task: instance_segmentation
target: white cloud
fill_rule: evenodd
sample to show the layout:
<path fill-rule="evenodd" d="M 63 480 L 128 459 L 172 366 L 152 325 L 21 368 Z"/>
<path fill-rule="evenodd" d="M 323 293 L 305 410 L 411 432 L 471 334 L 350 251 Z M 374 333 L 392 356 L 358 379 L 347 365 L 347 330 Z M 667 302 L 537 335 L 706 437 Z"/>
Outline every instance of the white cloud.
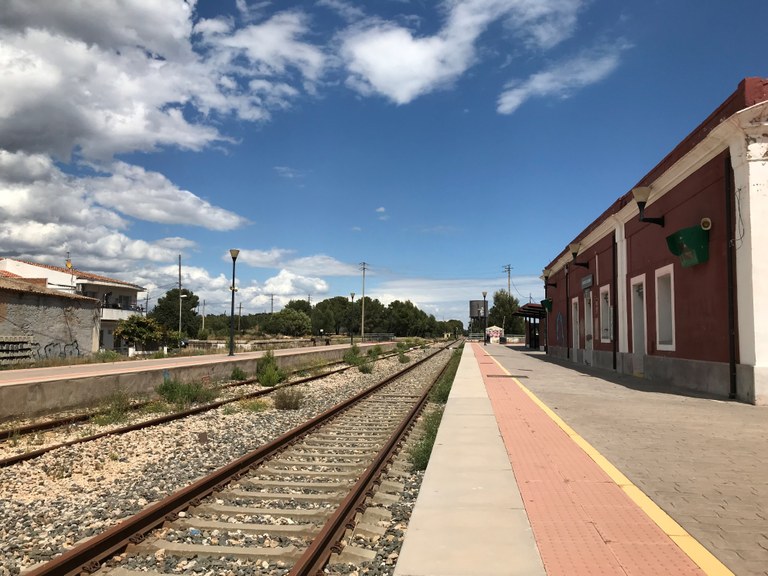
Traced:
<path fill-rule="evenodd" d="M 365 12 L 358 6 L 350 2 L 342 0 L 318 0 L 317 5 L 319 6 L 323 6 L 339 14 L 341 17 L 350 22 L 358 20 L 365 16 Z"/>
<path fill-rule="evenodd" d="M 238 256 L 238 261 L 253 267 L 262 268 L 278 268 L 293 252 L 292 250 L 273 248 L 267 251 L 255 250 L 241 250 Z M 223 259 L 232 259 L 228 252 Z"/>
<path fill-rule="evenodd" d="M 290 270 L 302 274 L 307 275 L 314 274 L 326 276 L 355 276 L 359 273 L 358 266 L 341 262 L 329 256 L 322 254 L 294 259 L 285 263 L 285 267 Z"/>
<path fill-rule="evenodd" d="M 266 294 L 273 294 L 290 297 L 305 297 L 309 294 L 324 294 L 328 292 L 328 284 L 320 278 L 304 276 L 293 273 L 287 270 L 281 270 L 278 275 L 267 280 L 264 284 L 263 292 Z"/>
<path fill-rule="evenodd" d="M 502 114 L 511 114 L 521 106 L 526 100 L 537 97 L 555 96 L 561 98 L 567 98 L 575 90 L 598 82 L 610 75 L 619 65 L 621 51 L 626 47 L 622 45 L 609 50 L 602 50 L 594 54 L 587 54 L 558 64 L 546 70 L 533 75 L 523 82 L 513 82 L 508 84 L 504 92 L 499 96 L 497 104 L 497 111 Z"/>
<path fill-rule="evenodd" d="M 112 176 L 93 180 L 93 198 L 103 206 L 107 206 L 123 214 L 147 221 L 163 223 L 179 223 L 203 227 L 213 230 L 230 230 L 244 225 L 247 221 L 233 212 L 217 207 L 187 191 L 179 189 L 160 173 L 147 171 L 140 167 L 120 162 L 111 164 Z"/>
<path fill-rule="evenodd" d="M 342 55 L 349 73 L 347 85 L 365 95 L 380 94 L 398 104 L 405 104 L 424 94 L 449 86 L 476 61 L 476 42 L 489 25 L 499 19 L 503 19 L 509 29 L 522 38 L 526 45 L 537 48 L 551 48 L 572 34 L 576 24 L 576 15 L 585 0 L 454 0 L 440 4 L 446 14 L 444 25 L 436 35 L 417 37 L 412 30 L 394 23 L 375 19 L 368 20 L 342 34 Z"/>

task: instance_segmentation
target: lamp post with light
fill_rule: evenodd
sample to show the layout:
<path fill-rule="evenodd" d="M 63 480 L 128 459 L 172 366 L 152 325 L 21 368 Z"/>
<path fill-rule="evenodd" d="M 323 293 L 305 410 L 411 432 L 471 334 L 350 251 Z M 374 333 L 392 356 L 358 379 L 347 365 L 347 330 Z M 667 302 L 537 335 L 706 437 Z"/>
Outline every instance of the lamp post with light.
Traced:
<path fill-rule="evenodd" d="M 231 298 L 230 337 L 229 356 L 234 356 L 234 322 L 235 300 L 235 294 L 236 290 L 235 281 L 235 268 L 236 260 L 239 254 L 239 249 L 230 249 L 229 251 L 233 262 L 232 275 L 232 284 L 230 288 L 232 293 Z"/>
<path fill-rule="evenodd" d="M 189 296 L 186 294 L 182 294 L 180 289 L 179 296 L 179 319 L 178 340 L 178 344 L 179 350 L 181 350 L 182 336 L 182 303 L 183 299 Z"/>
<path fill-rule="evenodd" d="M 487 295 L 487 291 L 482 291 L 483 298 L 483 302 L 484 324 L 484 331 L 483 338 L 484 346 L 488 345 L 487 344 L 487 321 L 488 315 L 486 299 Z"/>

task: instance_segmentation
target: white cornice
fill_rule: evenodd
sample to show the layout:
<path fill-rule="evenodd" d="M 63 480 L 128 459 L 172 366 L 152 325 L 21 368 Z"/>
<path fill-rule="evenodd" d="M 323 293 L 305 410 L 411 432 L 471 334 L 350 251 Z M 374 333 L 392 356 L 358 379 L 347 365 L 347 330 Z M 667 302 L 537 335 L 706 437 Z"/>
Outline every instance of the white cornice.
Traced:
<path fill-rule="evenodd" d="M 700 142 L 678 160 L 658 178 L 649 184 L 651 194 L 647 206 L 651 205 L 657 200 L 665 195 L 686 178 L 731 145 L 734 139 L 743 135 L 766 138 L 765 134 L 768 128 L 768 100 L 741 110 L 723 121 L 717 126 Z M 635 202 L 629 202 L 622 209 L 604 219 L 588 235 L 579 239 L 582 250 L 590 248 L 607 235 L 617 229 L 617 224 L 623 225 L 638 216 L 639 212 Z M 571 261 L 571 254 L 566 252 L 551 267 L 552 273 L 559 271 Z"/>

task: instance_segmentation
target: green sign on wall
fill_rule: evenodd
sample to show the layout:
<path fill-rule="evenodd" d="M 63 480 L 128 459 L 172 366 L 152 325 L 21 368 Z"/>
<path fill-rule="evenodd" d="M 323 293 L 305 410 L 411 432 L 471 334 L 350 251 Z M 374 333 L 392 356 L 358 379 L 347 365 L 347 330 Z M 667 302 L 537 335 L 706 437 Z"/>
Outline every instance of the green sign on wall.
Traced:
<path fill-rule="evenodd" d="M 678 256 L 683 267 L 689 267 L 706 262 L 709 257 L 709 230 L 705 230 L 700 225 L 682 229 L 666 237 L 668 247 L 671 253 Z"/>

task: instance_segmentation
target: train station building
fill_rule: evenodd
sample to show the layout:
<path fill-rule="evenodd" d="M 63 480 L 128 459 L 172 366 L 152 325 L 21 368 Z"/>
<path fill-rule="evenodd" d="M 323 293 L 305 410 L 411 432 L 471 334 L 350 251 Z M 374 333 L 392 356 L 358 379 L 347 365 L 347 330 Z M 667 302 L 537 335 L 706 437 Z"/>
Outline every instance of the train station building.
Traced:
<path fill-rule="evenodd" d="M 548 354 L 580 363 L 645 377 L 665 386 L 685 388 L 757 404 L 768 404 L 768 79 L 745 78 L 731 95 L 632 188 L 623 194 L 547 265 L 543 272 L 545 292 L 542 340 Z"/>

